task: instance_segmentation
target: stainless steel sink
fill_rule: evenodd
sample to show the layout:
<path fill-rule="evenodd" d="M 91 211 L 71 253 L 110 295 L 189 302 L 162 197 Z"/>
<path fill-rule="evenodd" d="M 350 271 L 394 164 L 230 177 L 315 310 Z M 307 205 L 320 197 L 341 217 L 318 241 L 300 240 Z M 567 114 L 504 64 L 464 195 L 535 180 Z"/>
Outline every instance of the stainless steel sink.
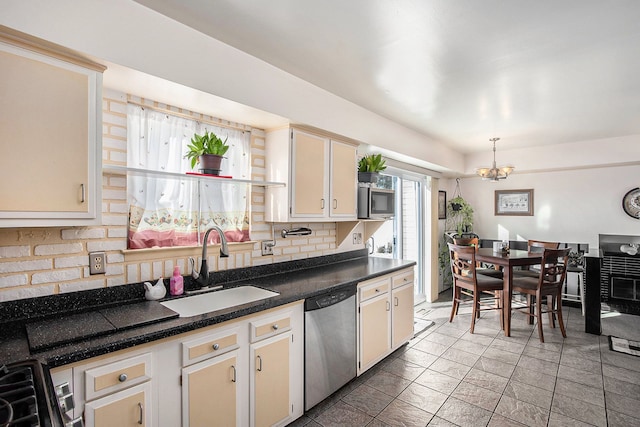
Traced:
<path fill-rule="evenodd" d="M 179 299 L 161 302 L 162 305 L 178 313 L 180 317 L 189 317 L 237 306 L 256 301 L 273 297 L 280 294 L 253 286 L 241 286 L 187 297 Z"/>

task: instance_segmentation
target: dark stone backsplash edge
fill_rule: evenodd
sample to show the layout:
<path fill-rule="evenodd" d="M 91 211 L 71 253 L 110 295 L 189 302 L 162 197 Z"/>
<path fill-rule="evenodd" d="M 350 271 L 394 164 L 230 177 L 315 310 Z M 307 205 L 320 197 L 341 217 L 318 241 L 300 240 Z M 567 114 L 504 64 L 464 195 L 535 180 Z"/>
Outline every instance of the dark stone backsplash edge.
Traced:
<path fill-rule="evenodd" d="M 143 301 L 145 291 L 143 282 L 118 286 L 31 298 L 19 300 L 0 302 L 0 323 L 19 321 L 29 321 L 57 315 L 63 313 L 92 311 L 96 309 Z M 355 259 L 369 257 L 366 249 L 339 253 L 323 256 L 243 268 L 212 272 L 210 282 L 217 284 L 231 284 L 257 278 L 313 268 L 324 265 L 338 263 Z M 190 276 L 185 276 L 185 289 L 194 289 L 193 281 Z M 164 282 L 169 296 L 169 279 L 165 277 Z"/>

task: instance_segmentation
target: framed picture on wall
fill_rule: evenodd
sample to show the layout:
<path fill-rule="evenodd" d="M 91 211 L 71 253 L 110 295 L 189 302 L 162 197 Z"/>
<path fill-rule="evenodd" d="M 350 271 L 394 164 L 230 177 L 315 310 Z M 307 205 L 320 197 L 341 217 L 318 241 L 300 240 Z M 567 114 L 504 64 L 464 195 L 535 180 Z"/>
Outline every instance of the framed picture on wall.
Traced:
<path fill-rule="evenodd" d="M 525 189 L 521 190 L 495 190 L 495 215 L 526 216 L 533 216 L 534 209 L 533 202 L 533 189 Z"/>
<path fill-rule="evenodd" d="M 446 191 L 439 191 L 438 194 L 438 219 L 446 219 Z"/>

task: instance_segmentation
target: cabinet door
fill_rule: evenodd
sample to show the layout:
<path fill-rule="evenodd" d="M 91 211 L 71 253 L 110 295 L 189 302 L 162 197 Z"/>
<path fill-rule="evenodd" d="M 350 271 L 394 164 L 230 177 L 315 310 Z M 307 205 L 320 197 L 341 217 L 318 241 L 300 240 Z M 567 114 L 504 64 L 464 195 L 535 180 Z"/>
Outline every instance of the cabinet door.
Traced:
<path fill-rule="evenodd" d="M 102 131 L 100 122 L 102 103 L 100 87 L 102 75 L 98 72 L 47 56 L 8 45 L 0 45 L 0 67 L 3 71 L 3 77 L 0 81 L 0 118 L 11 126 L 0 126 L 0 138 L 6 146 L 0 159 L 0 181 L 14 184 L 0 186 L 0 199 L 4 201 L 0 213 L 0 226 L 55 225 L 88 225 L 98 223 L 101 203 L 100 194 L 101 184 L 99 167 L 101 163 L 100 140 Z M 0 41 L 4 37 L 0 30 Z"/>
<path fill-rule="evenodd" d="M 111 427 L 115 426 L 124 427 L 152 426 L 151 415 L 152 411 L 151 404 L 151 399 L 152 389 L 151 380 L 147 382 L 133 387 L 104 397 L 85 404 L 85 427 Z"/>
<path fill-rule="evenodd" d="M 293 217 L 324 217 L 329 205 L 328 194 L 328 180 L 327 167 L 329 159 L 329 143 L 328 139 L 296 130 L 293 131 L 292 152 L 291 215 Z"/>
<path fill-rule="evenodd" d="M 331 197 L 330 216 L 335 217 L 351 218 L 355 219 L 357 214 L 356 209 L 357 179 L 356 150 L 355 146 L 331 140 L 331 164 L 330 179 Z"/>
<path fill-rule="evenodd" d="M 290 384 L 290 362 L 292 333 L 290 332 L 251 345 L 252 382 L 251 387 L 253 393 L 251 425 L 257 427 L 272 426 L 290 417 L 291 411 Z"/>
<path fill-rule="evenodd" d="M 360 303 L 359 312 L 359 373 L 363 372 L 388 354 L 391 344 L 391 329 L 390 325 L 391 315 L 391 305 L 389 301 L 389 294 L 386 293 L 380 296 Z"/>
<path fill-rule="evenodd" d="M 183 387 L 182 393 L 183 399 L 183 426 L 204 427 L 217 425 L 224 426 L 235 426 L 240 418 L 238 413 L 239 407 L 237 380 L 237 351 L 229 353 L 182 369 Z"/>
<path fill-rule="evenodd" d="M 413 299 L 414 291 L 412 282 L 392 290 L 392 348 L 395 349 L 409 340 L 413 337 L 414 316 Z"/>

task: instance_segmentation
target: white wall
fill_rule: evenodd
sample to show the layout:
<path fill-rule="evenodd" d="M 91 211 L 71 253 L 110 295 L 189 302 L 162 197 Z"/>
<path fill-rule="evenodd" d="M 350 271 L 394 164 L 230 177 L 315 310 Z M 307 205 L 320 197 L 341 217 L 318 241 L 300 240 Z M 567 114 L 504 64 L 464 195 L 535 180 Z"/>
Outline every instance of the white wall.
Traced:
<path fill-rule="evenodd" d="M 309 125 L 419 159 L 423 167 L 439 170 L 443 168 L 459 171 L 463 169 L 463 158 L 457 152 L 438 141 L 362 108 L 243 52 L 172 20 L 130 0 L 55 0 L 2 0 L 0 24 L 39 37 L 102 60 L 108 61 L 287 118 L 293 122 Z"/>
<path fill-rule="evenodd" d="M 498 183 L 487 182 L 475 177 L 460 179 L 461 194 L 474 208 L 474 231 L 483 238 L 521 240 L 532 239 L 584 243 L 597 247 L 599 234 L 617 234 L 640 235 L 640 221 L 629 217 L 622 209 L 621 201 L 626 192 L 633 188 L 640 186 L 640 165 L 627 165 L 573 170 L 530 173 L 517 173 Z M 534 215 L 522 217 L 516 216 L 494 216 L 494 190 L 527 189 L 534 189 Z M 440 187 L 447 191 L 447 200 L 452 198 L 456 180 L 444 180 Z"/>

